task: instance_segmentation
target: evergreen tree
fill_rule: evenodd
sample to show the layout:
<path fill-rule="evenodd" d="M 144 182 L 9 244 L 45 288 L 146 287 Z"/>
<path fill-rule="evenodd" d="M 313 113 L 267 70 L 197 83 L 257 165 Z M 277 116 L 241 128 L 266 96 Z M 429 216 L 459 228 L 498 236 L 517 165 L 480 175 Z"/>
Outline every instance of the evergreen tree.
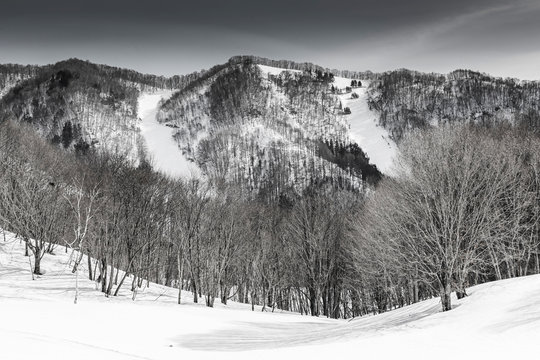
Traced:
<path fill-rule="evenodd" d="M 61 142 L 63 146 L 63 147 L 67 149 L 71 144 L 73 140 L 73 129 L 72 125 L 70 121 L 67 121 L 64 125 L 62 132 L 61 138 Z"/>

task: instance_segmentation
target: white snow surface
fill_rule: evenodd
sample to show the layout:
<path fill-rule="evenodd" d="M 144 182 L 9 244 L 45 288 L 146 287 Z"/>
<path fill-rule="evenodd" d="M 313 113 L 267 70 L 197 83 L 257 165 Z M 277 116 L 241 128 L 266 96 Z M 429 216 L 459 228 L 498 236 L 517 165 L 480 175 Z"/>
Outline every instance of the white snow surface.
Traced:
<path fill-rule="evenodd" d="M 268 74 L 276 76 L 280 75 L 282 72 L 301 73 L 303 72 L 299 70 L 280 68 L 263 65 L 258 64 L 258 66 L 263 73 L 268 75 Z"/>
<path fill-rule="evenodd" d="M 45 274 L 31 280 L 28 257 L 24 257 L 24 244 L 7 232 L 5 242 L 0 229 L 0 358 L 9 360 L 30 359 L 198 359 L 330 359 L 337 358 L 396 359 L 500 359 L 535 358 L 540 334 L 540 275 L 531 276 L 488 283 L 468 289 L 469 296 L 458 301 L 454 298 L 454 310 L 441 313 L 439 299 L 432 299 L 386 313 L 350 320 L 332 320 L 287 313 L 261 312 L 260 306 L 252 313 L 247 305 L 233 303 L 225 306 L 216 301 L 216 308 L 207 308 L 201 304 L 193 304 L 190 292 L 183 292 L 184 304 L 176 304 L 177 290 L 151 283 L 148 288 L 141 289 L 135 301 L 131 300 L 129 278 L 118 297 L 105 298 L 82 271 L 79 279 L 80 295 L 78 304 L 73 304 L 75 275 L 71 273 L 69 252 L 58 246 L 54 255 L 45 255 L 42 265 Z"/>
<path fill-rule="evenodd" d="M 163 99 L 170 97 L 173 92 L 166 90 L 162 90 L 151 93 L 142 93 L 138 100 L 138 116 L 142 121 L 140 125 L 141 133 L 145 141 L 146 147 L 152 161 L 153 166 L 159 171 L 173 177 L 191 177 L 199 175 L 199 169 L 194 163 L 189 161 L 184 155 L 173 137 L 175 129 L 159 123 L 156 119 L 159 103 Z"/>
<path fill-rule="evenodd" d="M 355 88 L 352 91 L 358 94 L 359 98 L 353 99 L 350 93 L 339 95 L 341 101 L 344 108 L 349 107 L 352 113 L 346 116 L 350 126 L 349 130 L 351 139 L 357 143 L 370 159 L 370 163 L 375 164 L 380 171 L 386 174 L 391 175 L 397 151 L 397 147 L 393 140 L 389 137 L 388 131 L 378 124 L 377 115 L 369 109 L 367 98 L 367 89 L 369 85 L 369 80 L 361 80 L 363 86 Z M 350 86 L 351 80 L 337 77 L 334 82 L 335 86 L 339 88 Z"/>

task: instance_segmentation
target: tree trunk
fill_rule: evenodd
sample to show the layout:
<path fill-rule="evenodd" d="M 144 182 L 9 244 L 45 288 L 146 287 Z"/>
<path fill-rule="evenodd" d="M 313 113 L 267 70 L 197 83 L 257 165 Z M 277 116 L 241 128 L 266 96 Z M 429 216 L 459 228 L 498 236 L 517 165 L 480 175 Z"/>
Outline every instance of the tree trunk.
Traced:
<path fill-rule="evenodd" d="M 460 279 L 457 284 L 456 295 L 458 299 L 461 299 L 467 296 L 466 289 L 466 280 L 462 280 Z"/>
<path fill-rule="evenodd" d="M 194 303 L 198 303 L 198 295 L 197 291 L 198 291 L 196 282 L 194 278 L 192 278 L 192 283 L 193 299 Z"/>
<path fill-rule="evenodd" d="M 101 276 L 101 291 L 106 294 L 107 292 L 107 284 L 108 274 L 107 263 L 105 259 L 102 259 L 101 262 L 101 268 L 100 266 L 101 273 L 100 278 Z"/>
<path fill-rule="evenodd" d="M 220 285 L 221 299 L 221 303 L 225 305 L 227 305 L 227 303 L 229 292 L 230 289 L 227 286 L 222 280 Z"/>
<path fill-rule="evenodd" d="M 129 267 L 124 273 L 124 274 L 122 277 L 120 282 L 116 288 L 115 293 L 114 291 L 114 296 L 118 296 L 119 291 L 125 280 L 128 275 Z M 118 276 L 119 270 L 117 270 L 116 275 L 115 285 L 117 282 Z"/>
<path fill-rule="evenodd" d="M 317 291 L 314 287 L 310 287 L 309 292 L 310 307 L 310 311 L 312 316 L 319 316 L 318 301 L 318 296 Z"/>
<path fill-rule="evenodd" d="M 41 271 L 40 266 L 41 260 L 40 251 L 39 251 L 36 249 L 35 248 L 34 255 L 34 269 L 33 273 L 37 275 L 41 275 Z"/>
<path fill-rule="evenodd" d="M 108 296 L 111 295 L 112 291 L 112 289 L 115 277 L 114 278 L 115 273 L 115 269 L 113 265 L 113 262 L 111 262 L 111 272 L 109 277 L 108 275 L 108 283 L 106 291 L 106 295 Z"/>
<path fill-rule="evenodd" d="M 456 290 L 456 294 L 458 299 L 461 299 L 467 296 L 466 290 L 464 289 L 458 290 L 460 289 Z"/>
<path fill-rule="evenodd" d="M 87 257 L 88 268 L 89 274 L 89 280 L 93 280 L 94 276 L 93 277 L 92 266 L 90 252 L 88 252 Z"/>
<path fill-rule="evenodd" d="M 442 307 L 442 311 L 448 311 L 452 309 L 451 304 L 451 289 L 450 282 L 448 281 L 443 281 L 440 286 L 440 294 Z"/>
<path fill-rule="evenodd" d="M 183 284 L 184 268 L 184 264 L 183 259 L 180 252 L 178 252 L 177 255 L 177 262 L 178 270 L 179 276 L 178 274 L 179 279 L 178 284 L 178 304 L 181 304 L 181 295 Z"/>

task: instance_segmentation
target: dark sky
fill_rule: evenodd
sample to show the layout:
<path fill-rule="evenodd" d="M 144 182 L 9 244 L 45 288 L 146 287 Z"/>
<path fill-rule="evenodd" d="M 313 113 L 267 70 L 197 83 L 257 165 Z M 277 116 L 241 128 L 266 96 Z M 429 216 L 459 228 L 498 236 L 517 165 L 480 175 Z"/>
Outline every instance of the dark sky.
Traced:
<path fill-rule="evenodd" d="M 540 0 L 296 0 L 194 0 L 190 1 L 176 0 L 107 0 L 2 0 L 0 7 L 0 63 L 45 64 L 72 57 L 164 75 L 181 74 L 210 67 L 238 54 L 252 54 L 271 58 L 313 62 L 323 66 L 342 69 L 383 71 L 399 68 L 408 68 L 424 71 L 446 72 L 459 68 L 478 70 L 500 76 L 509 76 L 527 79 L 540 79 Z"/>

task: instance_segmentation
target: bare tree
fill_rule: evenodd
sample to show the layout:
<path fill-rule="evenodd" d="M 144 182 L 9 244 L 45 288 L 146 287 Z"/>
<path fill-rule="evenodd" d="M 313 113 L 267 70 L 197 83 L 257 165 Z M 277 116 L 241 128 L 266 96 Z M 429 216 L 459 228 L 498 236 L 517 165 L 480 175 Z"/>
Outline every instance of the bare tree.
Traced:
<path fill-rule="evenodd" d="M 463 296 L 466 277 L 482 259 L 478 250 L 484 235 L 499 221 L 495 209 L 506 180 L 499 171 L 498 158 L 487 153 L 485 148 L 493 148 L 493 140 L 465 127 L 444 127 L 425 132 L 417 132 L 401 145 L 400 166 L 396 179 L 387 180 L 370 200 L 369 213 L 371 235 L 378 238 L 392 248 L 403 264 L 409 264 L 409 272 L 418 271 L 419 276 L 428 283 L 436 285 L 440 293 L 443 312 L 451 309 L 451 293 L 453 284 Z"/>

